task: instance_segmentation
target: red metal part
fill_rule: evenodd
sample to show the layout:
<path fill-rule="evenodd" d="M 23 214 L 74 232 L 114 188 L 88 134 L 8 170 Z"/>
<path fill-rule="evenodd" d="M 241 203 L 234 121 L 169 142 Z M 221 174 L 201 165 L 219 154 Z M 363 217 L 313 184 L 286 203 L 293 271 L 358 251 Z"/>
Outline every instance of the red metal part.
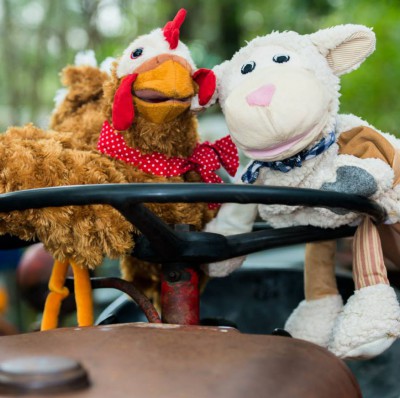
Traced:
<path fill-rule="evenodd" d="M 161 285 L 161 303 L 162 321 L 166 323 L 185 325 L 199 325 L 199 278 L 196 270 L 188 267 L 170 267 L 162 274 Z"/>

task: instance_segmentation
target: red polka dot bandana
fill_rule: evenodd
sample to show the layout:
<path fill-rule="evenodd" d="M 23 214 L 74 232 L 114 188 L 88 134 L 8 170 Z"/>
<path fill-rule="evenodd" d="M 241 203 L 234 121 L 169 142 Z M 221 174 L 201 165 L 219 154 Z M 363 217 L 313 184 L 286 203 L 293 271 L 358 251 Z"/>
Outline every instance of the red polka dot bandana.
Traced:
<path fill-rule="evenodd" d="M 231 176 L 235 175 L 239 165 L 239 159 L 237 149 L 229 136 L 223 138 L 218 140 L 213 143 L 205 142 L 201 144 L 197 144 L 192 154 L 189 158 L 172 157 L 169 158 L 163 154 L 157 152 L 150 154 L 141 154 L 138 149 L 129 147 L 126 143 L 122 134 L 114 130 L 107 120 L 103 125 L 97 146 L 97 149 L 102 153 L 131 164 L 143 171 L 150 174 L 168 177 L 178 176 L 192 170 L 198 172 L 205 183 L 223 183 L 222 179 L 215 173 L 222 165 Z M 218 204 L 210 204 L 209 208 L 217 208 Z"/>

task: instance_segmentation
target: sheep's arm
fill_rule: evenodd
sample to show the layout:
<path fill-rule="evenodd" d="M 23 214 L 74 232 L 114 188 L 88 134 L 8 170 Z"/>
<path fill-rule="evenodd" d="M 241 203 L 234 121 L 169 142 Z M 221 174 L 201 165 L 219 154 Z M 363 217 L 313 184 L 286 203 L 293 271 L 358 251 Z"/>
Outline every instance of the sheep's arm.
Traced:
<path fill-rule="evenodd" d="M 231 235 L 250 232 L 258 212 L 258 204 L 245 204 L 227 203 L 222 205 L 216 218 L 215 218 L 206 225 L 205 231 L 217 233 L 225 235 Z M 226 276 L 242 265 L 246 257 L 242 256 L 218 262 L 208 264 L 203 266 L 204 271 L 211 276 L 218 277 Z"/>

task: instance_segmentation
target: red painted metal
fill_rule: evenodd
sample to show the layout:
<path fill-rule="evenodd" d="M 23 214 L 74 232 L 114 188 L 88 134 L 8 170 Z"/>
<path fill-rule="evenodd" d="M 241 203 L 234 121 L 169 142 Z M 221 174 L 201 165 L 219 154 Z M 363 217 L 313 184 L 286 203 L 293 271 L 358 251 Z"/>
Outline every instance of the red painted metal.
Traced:
<path fill-rule="evenodd" d="M 185 325 L 199 325 L 199 278 L 196 270 L 190 267 L 185 268 L 171 268 L 162 274 L 161 285 L 161 303 L 162 321 L 166 323 Z"/>

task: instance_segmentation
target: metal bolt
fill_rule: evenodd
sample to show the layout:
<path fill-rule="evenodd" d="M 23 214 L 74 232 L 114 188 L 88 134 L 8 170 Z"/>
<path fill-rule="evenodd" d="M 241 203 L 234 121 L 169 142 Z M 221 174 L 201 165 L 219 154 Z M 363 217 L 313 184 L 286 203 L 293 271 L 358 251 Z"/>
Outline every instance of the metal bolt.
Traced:
<path fill-rule="evenodd" d="M 170 271 L 168 274 L 168 278 L 170 282 L 174 282 L 179 281 L 181 276 L 180 272 L 176 271 Z"/>

